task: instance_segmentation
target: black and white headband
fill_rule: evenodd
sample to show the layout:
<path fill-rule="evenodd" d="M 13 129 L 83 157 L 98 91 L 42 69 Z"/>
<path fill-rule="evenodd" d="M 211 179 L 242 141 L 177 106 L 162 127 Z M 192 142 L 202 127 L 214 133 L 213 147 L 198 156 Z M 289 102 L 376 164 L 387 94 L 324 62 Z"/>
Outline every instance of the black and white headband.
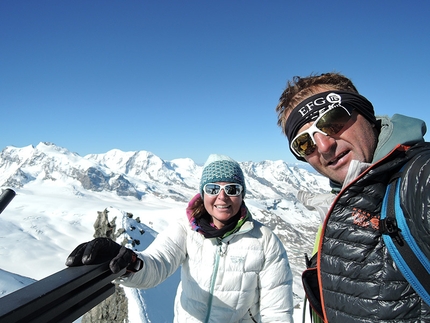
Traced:
<path fill-rule="evenodd" d="M 313 121 L 318 118 L 321 110 L 325 110 L 333 106 L 340 105 L 351 111 L 355 109 L 369 121 L 374 125 L 376 122 L 373 106 L 365 97 L 355 93 L 342 91 L 328 91 L 319 93 L 304 100 L 293 109 L 287 119 L 285 126 L 285 132 L 289 142 L 297 135 L 298 130 L 306 124 Z"/>

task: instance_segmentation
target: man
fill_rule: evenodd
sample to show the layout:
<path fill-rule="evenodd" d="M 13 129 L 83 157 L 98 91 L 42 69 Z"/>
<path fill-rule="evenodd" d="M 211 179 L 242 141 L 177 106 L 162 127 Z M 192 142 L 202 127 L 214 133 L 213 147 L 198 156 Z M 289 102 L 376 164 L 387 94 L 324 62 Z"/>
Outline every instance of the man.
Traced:
<path fill-rule="evenodd" d="M 318 241 L 318 252 L 315 258 L 316 264 L 315 269 L 304 271 L 304 290 L 312 283 L 307 277 L 312 276 L 319 288 L 314 295 L 321 305 L 321 318 L 326 322 L 430 322 L 430 308 L 415 291 L 397 268 L 386 247 L 379 230 L 381 206 L 387 186 L 393 176 L 403 167 L 400 198 L 403 211 L 412 224 L 420 246 L 429 258 L 430 252 L 430 161 L 430 147 L 423 139 L 426 129 L 425 123 L 421 120 L 396 114 L 391 118 L 386 116 L 376 117 L 371 103 L 357 91 L 351 80 L 337 72 L 305 77 L 295 77 L 289 81 L 277 107 L 278 124 L 289 140 L 290 149 L 297 159 L 307 162 L 321 174 L 329 178 L 333 191 L 332 198 L 309 197 L 305 194 L 299 195 L 309 206 L 319 210 L 327 210 Z M 314 308 L 318 310 L 318 301 Z"/>

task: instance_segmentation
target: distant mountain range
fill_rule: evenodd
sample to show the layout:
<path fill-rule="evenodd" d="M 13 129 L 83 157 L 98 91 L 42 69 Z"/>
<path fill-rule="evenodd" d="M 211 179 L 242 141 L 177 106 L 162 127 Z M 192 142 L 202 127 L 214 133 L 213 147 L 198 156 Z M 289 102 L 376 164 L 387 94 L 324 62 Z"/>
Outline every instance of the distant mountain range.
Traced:
<path fill-rule="evenodd" d="M 103 154 L 92 154 L 82 157 L 63 148 L 50 143 L 40 143 L 39 145 L 20 148 L 9 146 L 2 151 L 0 157 L 0 186 L 18 189 L 22 188 L 27 184 L 34 181 L 71 181 L 84 190 L 96 192 L 113 192 L 120 196 L 129 196 L 141 200 L 144 195 L 153 195 L 163 199 L 170 198 L 178 201 L 187 202 L 192 195 L 196 192 L 202 167 L 197 165 L 190 159 L 185 158 L 166 161 L 147 151 L 125 152 L 115 149 Z M 328 189 L 324 179 L 296 166 L 291 167 L 283 161 L 265 161 L 256 163 L 244 161 L 241 165 L 247 180 L 247 198 L 263 200 L 269 199 L 291 199 L 291 195 L 300 190 L 317 191 L 321 192 Z"/>
<path fill-rule="evenodd" d="M 157 231 L 162 230 L 172 215 L 182 216 L 187 202 L 197 193 L 202 167 L 189 158 L 183 158 L 166 161 L 147 151 L 125 152 L 115 149 L 103 154 L 93 154 L 82 156 L 51 143 L 42 142 L 35 146 L 28 146 L 20 148 L 9 146 L 3 149 L 0 156 L 0 188 L 12 188 L 18 194 L 0 217 L 0 239 L 4 242 L 0 254 L 0 269 L 37 279 L 46 273 L 37 259 L 29 260 L 28 266 L 14 263 L 14 259 L 30 258 L 26 243 L 31 241 L 39 251 L 38 256 L 54 264 L 50 268 L 55 271 L 64 267 L 65 257 L 77 243 L 91 235 L 93 222 L 97 216 L 96 212 L 109 207 L 132 213 L 146 225 Z M 305 267 L 303 254 L 312 250 L 315 233 L 320 222 L 318 213 L 306 209 L 296 198 L 297 192 L 301 190 L 317 193 L 325 193 L 329 190 L 328 181 L 323 177 L 296 165 L 290 165 L 282 161 L 267 161 L 260 162 L 240 162 L 246 178 L 247 193 L 245 201 L 254 217 L 273 229 L 286 246 L 295 278 L 295 292 L 302 295 L 300 275 Z M 41 274 L 37 275 L 33 269 L 41 266 Z"/>

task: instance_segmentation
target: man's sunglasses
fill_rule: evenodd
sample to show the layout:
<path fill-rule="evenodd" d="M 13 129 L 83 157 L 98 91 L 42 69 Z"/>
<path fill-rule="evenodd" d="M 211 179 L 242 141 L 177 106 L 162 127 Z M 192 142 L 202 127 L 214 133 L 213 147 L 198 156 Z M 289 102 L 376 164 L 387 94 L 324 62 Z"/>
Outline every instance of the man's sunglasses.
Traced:
<path fill-rule="evenodd" d="M 211 196 L 215 196 L 219 194 L 221 190 L 222 188 L 227 196 L 238 196 L 242 193 L 243 189 L 242 185 L 233 183 L 233 184 L 220 185 L 220 184 L 213 183 L 209 183 L 204 185 L 203 189 L 204 193 Z"/>
<path fill-rule="evenodd" d="M 351 113 L 344 107 L 338 105 L 323 112 L 314 122 L 309 128 L 295 136 L 291 143 L 290 147 L 295 154 L 301 157 L 309 155 L 316 150 L 316 143 L 314 139 L 314 133 L 319 133 L 330 136 L 334 135 L 341 131 L 351 117 Z"/>

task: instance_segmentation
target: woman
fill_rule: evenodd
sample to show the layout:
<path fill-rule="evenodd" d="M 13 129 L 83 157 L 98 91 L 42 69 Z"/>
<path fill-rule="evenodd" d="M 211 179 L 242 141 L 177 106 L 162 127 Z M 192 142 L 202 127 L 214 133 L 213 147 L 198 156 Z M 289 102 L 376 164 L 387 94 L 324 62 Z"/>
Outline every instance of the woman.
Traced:
<path fill-rule="evenodd" d="M 211 322 L 215 323 L 258 322 L 293 322 L 292 276 L 286 251 L 281 242 L 271 230 L 252 218 L 243 200 L 246 190 L 244 175 L 238 163 L 227 156 L 219 155 L 210 155 L 204 166 L 200 183 L 200 193 L 190 200 L 186 211 L 187 216 L 160 233 L 151 245 L 144 251 L 136 255 L 130 249 L 122 248 L 110 241 L 83 244 L 74 250 L 65 264 L 71 266 L 95 262 L 98 250 L 109 248 L 113 250 L 111 256 L 116 256 L 111 262 L 111 269 L 115 271 L 127 267 L 129 273 L 119 278 L 117 282 L 125 286 L 146 289 L 157 286 L 182 266 L 181 278 L 175 301 L 175 322 Z"/>

